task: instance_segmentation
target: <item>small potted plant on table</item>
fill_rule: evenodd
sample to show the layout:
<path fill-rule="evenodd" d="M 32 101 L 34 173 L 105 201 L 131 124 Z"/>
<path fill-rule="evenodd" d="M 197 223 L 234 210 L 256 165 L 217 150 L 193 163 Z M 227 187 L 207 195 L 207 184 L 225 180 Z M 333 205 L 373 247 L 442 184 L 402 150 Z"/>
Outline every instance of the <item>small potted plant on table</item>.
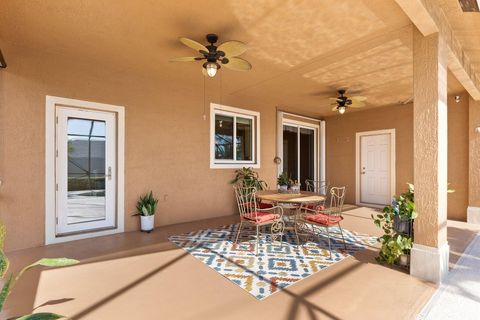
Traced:
<path fill-rule="evenodd" d="M 282 172 L 277 179 L 278 188 L 280 192 L 287 192 L 290 181 L 290 179 L 287 173 L 286 172 Z"/>
<path fill-rule="evenodd" d="M 300 194 L 300 190 L 301 184 L 296 180 L 290 180 L 290 188 L 292 193 L 296 194 Z"/>
<path fill-rule="evenodd" d="M 158 199 L 154 198 L 151 190 L 146 196 L 140 197 L 137 203 L 136 207 L 137 211 L 136 215 L 140 215 L 141 229 L 142 232 L 151 232 L 154 228 L 154 217 L 156 210 Z"/>

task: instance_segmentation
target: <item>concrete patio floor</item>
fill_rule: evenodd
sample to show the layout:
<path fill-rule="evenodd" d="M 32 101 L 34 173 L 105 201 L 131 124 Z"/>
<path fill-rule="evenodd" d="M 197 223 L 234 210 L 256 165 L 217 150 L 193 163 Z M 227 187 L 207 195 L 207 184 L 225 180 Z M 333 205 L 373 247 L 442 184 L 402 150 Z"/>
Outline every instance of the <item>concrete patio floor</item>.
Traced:
<path fill-rule="evenodd" d="M 158 228 L 150 234 L 134 232 L 12 252 L 8 254 L 11 260 L 13 271 L 41 257 L 67 256 L 81 260 L 81 265 L 59 269 L 37 269 L 28 273 L 19 281 L 6 306 L 5 317 L 29 313 L 34 307 L 36 311 L 51 311 L 69 316 L 74 319 L 290 319 L 414 319 L 435 290 L 435 286 L 412 277 L 404 271 L 379 265 L 374 260 L 378 249 L 373 247 L 362 251 L 262 301 L 257 300 L 187 253 L 167 240 L 170 235 L 236 222 L 237 216 L 219 218 Z M 448 229 L 448 240 L 451 248 L 450 263 L 454 264 L 478 231 L 480 227 L 449 220 Z M 366 208 L 358 208 L 346 212 L 343 226 L 349 230 L 379 236 L 380 230 L 373 226 L 370 215 L 374 210 Z"/>

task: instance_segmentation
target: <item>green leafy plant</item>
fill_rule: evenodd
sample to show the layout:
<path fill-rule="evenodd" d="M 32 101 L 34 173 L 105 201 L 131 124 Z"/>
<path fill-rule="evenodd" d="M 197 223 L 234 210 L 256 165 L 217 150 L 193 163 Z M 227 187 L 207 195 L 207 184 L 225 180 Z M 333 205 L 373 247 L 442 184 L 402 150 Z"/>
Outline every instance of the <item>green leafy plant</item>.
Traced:
<path fill-rule="evenodd" d="M 382 245 L 378 257 L 376 257 L 376 261 L 380 263 L 384 263 L 385 262 L 391 265 L 395 264 L 403 254 L 409 253 L 412 247 L 412 238 L 409 236 L 401 234 L 385 234 L 379 238 L 379 241 Z"/>
<path fill-rule="evenodd" d="M 383 211 L 384 213 L 388 212 L 394 215 L 398 215 L 401 220 L 411 220 L 415 219 L 418 215 L 415 209 L 414 198 L 414 185 L 408 182 L 408 191 L 404 192 L 399 196 L 393 199 L 392 204 L 384 208 Z"/>
<path fill-rule="evenodd" d="M 253 168 L 245 167 L 244 168 L 236 170 L 235 173 L 235 178 L 229 182 L 231 183 L 229 184 L 236 184 L 241 183 L 246 187 L 254 187 L 258 190 L 265 190 L 269 187 L 265 181 L 259 179 L 259 177 L 258 173 L 253 170 Z"/>
<path fill-rule="evenodd" d="M 9 261 L 4 252 L 4 244 L 6 232 L 6 227 L 0 222 L 0 276 L 3 281 L 3 286 L 0 292 L 0 312 L 1 312 L 6 301 L 12 290 L 19 279 L 24 273 L 35 266 L 54 267 L 60 267 L 73 265 L 79 263 L 78 260 L 66 258 L 43 258 L 23 268 L 17 275 L 11 274 L 6 278 L 5 277 L 9 267 Z M 17 318 L 17 320 L 51 320 L 65 318 L 65 316 L 47 312 L 43 312 L 39 313 L 35 313 Z"/>
<path fill-rule="evenodd" d="M 149 216 L 154 215 L 156 211 L 156 208 L 158 203 L 158 199 L 154 198 L 153 195 L 152 191 L 151 191 L 146 195 L 142 197 L 142 195 L 137 202 L 136 207 L 137 213 L 134 215 Z"/>
<path fill-rule="evenodd" d="M 387 263 L 391 265 L 395 264 L 399 259 L 401 255 L 409 253 L 412 246 L 412 236 L 397 232 L 394 227 L 395 217 L 397 217 L 402 221 L 409 221 L 415 219 L 418 215 L 415 209 L 414 196 L 414 185 L 409 183 L 408 186 L 408 190 L 392 200 L 392 204 L 385 207 L 381 213 L 375 216 L 372 214 L 371 216 L 375 225 L 383 230 L 384 235 L 377 239 L 381 243 L 381 247 L 379 255 L 376 259 L 378 263 Z"/>
<path fill-rule="evenodd" d="M 416 211 L 414 200 L 414 185 L 409 183 L 408 184 L 408 190 L 392 200 L 392 204 L 384 208 L 381 214 L 371 215 L 373 221 L 376 226 L 383 229 L 384 235 L 378 238 L 378 240 L 382 245 L 379 255 L 376 259 L 380 264 L 385 262 L 392 265 L 398 262 L 401 255 L 409 253 L 412 247 L 413 240 L 411 235 L 402 233 L 395 230 L 395 220 L 402 222 L 414 220 L 419 215 Z M 456 191 L 449 188 L 446 193 L 452 193 Z"/>
<path fill-rule="evenodd" d="M 277 184 L 281 186 L 286 186 L 290 185 L 290 182 L 291 180 L 288 174 L 289 173 L 283 172 L 278 176 L 277 180 Z"/>

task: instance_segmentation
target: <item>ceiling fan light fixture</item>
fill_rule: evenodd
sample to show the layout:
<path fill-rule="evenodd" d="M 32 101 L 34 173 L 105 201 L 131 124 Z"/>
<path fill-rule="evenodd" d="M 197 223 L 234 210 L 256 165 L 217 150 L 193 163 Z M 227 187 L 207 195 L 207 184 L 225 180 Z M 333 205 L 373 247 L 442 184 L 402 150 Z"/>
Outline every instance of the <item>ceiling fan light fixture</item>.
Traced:
<path fill-rule="evenodd" d="M 218 64 L 214 62 L 208 62 L 205 67 L 206 70 L 209 77 L 214 77 L 216 75 L 218 68 Z"/>
<path fill-rule="evenodd" d="M 344 106 L 339 106 L 337 109 L 340 114 L 344 114 L 346 110 L 346 107 Z"/>

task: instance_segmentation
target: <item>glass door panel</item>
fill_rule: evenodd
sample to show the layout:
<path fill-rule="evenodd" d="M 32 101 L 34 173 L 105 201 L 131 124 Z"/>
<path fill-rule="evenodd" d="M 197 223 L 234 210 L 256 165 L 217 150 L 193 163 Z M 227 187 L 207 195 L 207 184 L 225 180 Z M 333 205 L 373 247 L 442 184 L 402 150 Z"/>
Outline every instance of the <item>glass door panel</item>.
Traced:
<path fill-rule="evenodd" d="M 105 220 L 106 215 L 105 210 L 105 194 L 106 152 L 105 148 L 106 142 L 105 121 L 87 119 L 69 118 L 67 119 L 68 143 L 68 179 L 67 212 L 67 224 L 82 223 L 92 221 Z"/>
<path fill-rule="evenodd" d="M 302 190 L 306 190 L 306 186 L 305 182 L 307 179 L 312 180 L 316 180 L 315 175 L 315 161 L 316 157 L 315 152 L 315 129 L 300 128 L 300 150 L 299 154 L 300 168 L 300 181 Z"/>
<path fill-rule="evenodd" d="M 283 151 L 282 168 L 283 172 L 287 172 L 292 180 L 297 180 L 301 185 L 301 190 L 306 190 L 305 180 L 318 180 L 317 175 L 317 140 L 318 128 L 314 127 L 309 127 L 297 124 L 283 123 Z"/>
<path fill-rule="evenodd" d="M 57 192 L 56 197 L 57 235 L 66 234 L 76 232 L 81 232 L 115 227 L 116 221 L 116 124 L 114 113 L 59 107 L 57 111 L 57 153 L 56 162 L 57 172 L 56 176 Z"/>
<path fill-rule="evenodd" d="M 283 172 L 287 172 L 291 179 L 298 180 L 298 129 L 299 128 L 287 125 L 283 125 Z"/>

